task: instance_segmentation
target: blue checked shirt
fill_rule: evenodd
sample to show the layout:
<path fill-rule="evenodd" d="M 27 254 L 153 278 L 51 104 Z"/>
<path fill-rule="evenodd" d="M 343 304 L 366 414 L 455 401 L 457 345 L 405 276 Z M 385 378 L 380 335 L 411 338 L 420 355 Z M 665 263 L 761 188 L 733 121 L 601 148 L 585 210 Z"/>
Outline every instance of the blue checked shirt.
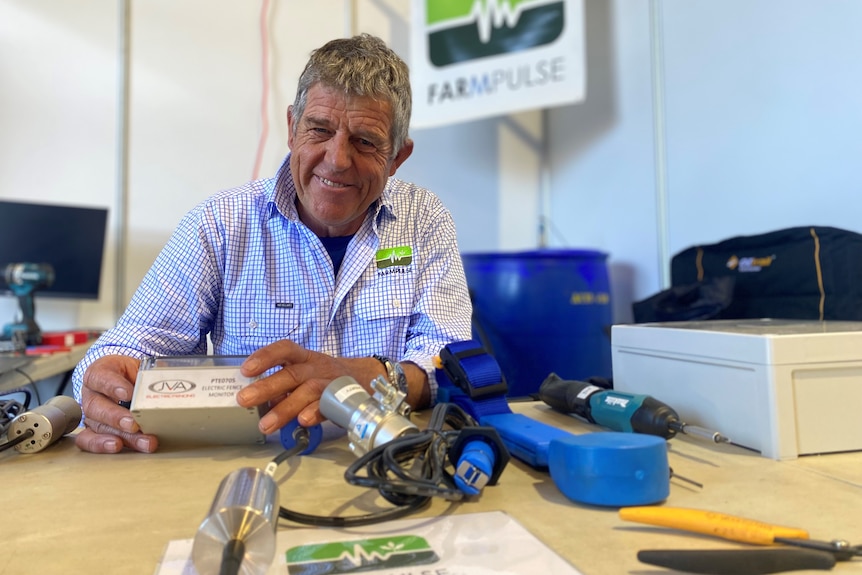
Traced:
<path fill-rule="evenodd" d="M 432 359 L 445 344 L 471 338 L 471 305 L 451 215 L 434 194 L 413 184 L 390 178 L 379 201 L 371 205 L 368 216 L 350 243 L 336 278 L 331 260 L 318 237 L 300 221 L 295 206 L 296 193 L 287 158 L 274 178 L 259 180 L 214 195 L 187 213 L 143 280 L 117 325 L 100 336 L 73 373 L 74 396 L 80 401 L 83 371 L 97 358 L 113 353 L 136 357 L 208 353 L 206 336 L 210 335 L 215 355 L 246 355 L 263 346 L 287 338 L 304 347 L 338 357 L 365 357 L 375 354 L 416 363 L 428 372 L 433 401 L 437 388 Z"/>

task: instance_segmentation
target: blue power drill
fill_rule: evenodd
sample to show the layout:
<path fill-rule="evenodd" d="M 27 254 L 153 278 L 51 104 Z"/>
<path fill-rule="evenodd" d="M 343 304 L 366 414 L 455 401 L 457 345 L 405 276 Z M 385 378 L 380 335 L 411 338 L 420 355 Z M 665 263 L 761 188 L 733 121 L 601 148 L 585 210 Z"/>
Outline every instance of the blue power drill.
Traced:
<path fill-rule="evenodd" d="M 39 289 L 49 287 L 53 284 L 55 277 L 54 268 L 50 264 L 42 263 L 9 263 L 4 267 L 2 278 L 12 292 L 18 299 L 20 310 L 20 319 L 3 327 L 3 339 L 14 339 L 17 333 L 26 340 L 26 345 L 39 345 L 42 341 L 42 333 L 35 319 L 35 313 L 34 292 Z"/>
<path fill-rule="evenodd" d="M 627 393 L 606 389 L 584 381 L 564 380 L 552 372 L 539 387 L 538 397 L 545 403 L 558 411 L 575 415 L 589 422 L 603 426 L 614 431 L 655 435 L 670 439 L 678 433 L 690 435 L 718 443 L 730 443 L 729 439 L 721 433 L 682 422 L 676 411 L 666 404 L 648 395 Z"/>

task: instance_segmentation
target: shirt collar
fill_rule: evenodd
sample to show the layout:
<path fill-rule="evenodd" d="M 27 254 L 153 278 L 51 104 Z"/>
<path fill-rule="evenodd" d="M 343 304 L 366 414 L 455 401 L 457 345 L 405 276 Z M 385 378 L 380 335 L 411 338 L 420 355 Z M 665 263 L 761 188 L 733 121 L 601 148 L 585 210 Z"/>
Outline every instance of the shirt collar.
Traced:
<path fill-rule="evenodd" d="M 270 208 L 270 217 L 274 217 L 278 212 L 288 220 L 297 221 L 298 215 L 295 204 L 296 198 L 296 191 L 290 168 L 290 153 L 285 158 L 274 177 L 267 181 L 267 197 Z"/>

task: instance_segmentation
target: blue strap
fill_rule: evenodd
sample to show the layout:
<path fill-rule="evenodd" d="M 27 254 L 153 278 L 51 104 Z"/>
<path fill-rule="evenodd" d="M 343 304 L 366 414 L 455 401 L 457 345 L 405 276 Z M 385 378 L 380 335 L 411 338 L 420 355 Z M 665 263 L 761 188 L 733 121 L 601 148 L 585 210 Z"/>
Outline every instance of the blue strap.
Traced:
<path fill-rule="evenodd" d="M 437 370 L 438 388 L 438 400 L 455 403 L 461 407 L 481 423 L 482 417 L 490 415 L 512 413 L 505 395 L 508 389 L 498 363 L 483 347 L 480 343 L 473 339 L 449 344 L 441 350 L 440 357 L 442 368 Z"/>
<path fill-rule="evenodd" d="M 474 339 L 446 345 L 440 352 L 441 366 L 436 373 L 438 384 L 438 401 L 450 402 L 460 406 L 483 426 L 491 426 L 497 430 L 510 453 L 533 467 L 547 468 L 549 447 L 552 440 L 572 437 L 569 433 L 520 414 L 513 413 L 509 406 L 506 395 L 507 387 L 496 360 Z"/>

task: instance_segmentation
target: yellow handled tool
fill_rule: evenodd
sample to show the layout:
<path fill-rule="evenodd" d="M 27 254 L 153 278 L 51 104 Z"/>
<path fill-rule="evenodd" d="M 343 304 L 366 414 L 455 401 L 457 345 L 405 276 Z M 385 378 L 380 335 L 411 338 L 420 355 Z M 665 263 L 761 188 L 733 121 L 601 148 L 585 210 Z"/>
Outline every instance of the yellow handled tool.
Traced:
<path fill-rule="evenodd" d="M 775 544 L 776 538 L 809 539 L 809 533 L 802 529 L 773 525 L 745 518 L 710 511 L 685 508 L 650 506 L 641 507 L 624 507 L 619 510 L 619 516 L 623 520 L 695 532 L 740 542 L 763 545 Z"/>

